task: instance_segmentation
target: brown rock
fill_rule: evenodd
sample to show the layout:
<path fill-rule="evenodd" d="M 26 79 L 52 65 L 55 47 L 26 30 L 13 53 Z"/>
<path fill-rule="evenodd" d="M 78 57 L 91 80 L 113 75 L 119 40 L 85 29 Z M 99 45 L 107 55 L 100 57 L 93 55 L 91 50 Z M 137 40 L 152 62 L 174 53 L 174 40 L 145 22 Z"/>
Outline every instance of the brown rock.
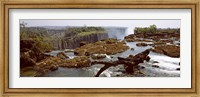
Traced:
<path fill-rule="evenodd" d="M 144 43 L 137 43 L 136 46 L 140 46 L 138 47 L 143 46 L 148 46 L 148 44 Z"/>
<path fill-rule="evenodd" d="M 158 46 L 155 46 L 154 49 L 151 50 L 154 52 L 164 54 L 168 56 L 177 58 L 180 57 L 180 47 L 179 46 L 171 45 L 162 45 Z"/>
<path fill-rule="evenodd" d="M 81 43 L 80 41 L 80 46 L 83 46 L 89 43 L 86 41 L 82 41 Z"/>
<path fill-rule="evenodd" d="M 102 59 L 106 57 L 106 55 L 104 54 L 93 54 L 91 57 L 91 58 L 96 59 Z"/>
<path fill-rule="evenodd" d="M 75 49 L 74 55 L 75 54 L 81 56 L 86 55 L 88 56 L 94 54 L 106 54 L 110 55 L 125 51 L 125 49 L 126 51 L 129 47 L 124 44 L 123 42 L 117 41 L 117 39 L 106 39 L 99 41 L 95 43 L 91 43 L 80 47 Z"/>
<path fill-rule="evenodd" d="M 51 71 L 54 71 L 58 69 L 58 66 L 54 65 L 53 64 L 50 68 Z"/>
<path fill-rule="evenodd" d="M 59 64 L 59 66 L 63 67 L 76 68 L 83 67 L 87 67 L 91 65 L 91 62 L 89 58 L 85 56 L 81 56 L 77 57 L 73 58 L 75 59 L 66 60 L 65 59 L 63 63 Z"/>
<path fill-rule="evenodd" d="M 65 59 L 70 58 L 66 55 L 65 54 L 64 52 L 60 52 L 57 54 L 57 58 L 58 57 L 62 59 Z"/>

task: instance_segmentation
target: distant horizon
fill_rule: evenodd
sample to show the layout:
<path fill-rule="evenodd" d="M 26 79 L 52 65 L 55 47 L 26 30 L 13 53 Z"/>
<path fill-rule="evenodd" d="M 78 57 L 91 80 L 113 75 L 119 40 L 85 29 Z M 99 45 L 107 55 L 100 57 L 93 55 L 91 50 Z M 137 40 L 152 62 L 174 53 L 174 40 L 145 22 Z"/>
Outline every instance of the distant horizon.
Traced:
<path fill-rule="evenodd" d="M 27 23 L 26 27 L 45 27 L 49 26 L 60 27 L 75 26 L 79 27 L 84 26 L 104 27 L 125 27 L 129 28 L 142 27 L 149 27 L 149 26 L 154 24 L 158 27 L 156 28 L 180 28 L 181 24 L 181 20 L 180 19 L 172 20 L 140 20 L 108 20 L 83 20 L 85 19 L 77 20 L 54 20 L 56 19 L 51 20 L 33 19 L 35 20 L 29 19 L 22 19 L 18 22 L 20 23 L 25 22 L 23 23 Z"/>
<path fill-rule="evenodd" d="M 85 27 L 83 26 L 49 26 L 46 25 L 42 26 L 26 26 L 29 27 Z M 85 26 L 88 27 L 116 27 L 127 28 L 129 27 L 121 26 Z M 163 29 L 168 29 L 166 28 L 160 28 Z M 145 27 L 140 27 L 143 28 Z M 158 27 L 157 26 L 157 28 L 158 28 Z M 169 28 L 169 27 L 168 26 L 168 28 Z M 178 28 L 178 27 L 177 26 L 177 28 Z M 172 27 L 172 29 L 173 29 L 173 28 Z M 175 28 L 174 27 L 174 29 L 175 29 Z"/>

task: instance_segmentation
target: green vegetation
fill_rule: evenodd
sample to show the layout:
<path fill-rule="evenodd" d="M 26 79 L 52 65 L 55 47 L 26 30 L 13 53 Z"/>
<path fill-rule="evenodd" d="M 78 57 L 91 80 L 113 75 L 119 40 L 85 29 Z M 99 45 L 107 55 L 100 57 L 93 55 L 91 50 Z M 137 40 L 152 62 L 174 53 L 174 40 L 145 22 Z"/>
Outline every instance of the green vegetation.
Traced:
<path fill-rule="evenodd" d="M 89 27 L 83 26 L 85 27 L 72 27 L 67 29 L 65 33 L 65 37 L 64 35 L 65 38 L 70 38 L 78 36 L 83 36 L 92 34 L 97 33 L 105 33 L 105 29 L 101 27 Z"/>
<path fill-rule="evenodd" d="M 162 28 L 156 28 L 158 27 L 154 24 L 152 25 L 151 25 L 148 27 L 136 27 L 134 31 L 136 33 L 164 33 L 162 32 L 166 33 L 164 32 L 171 33 L 180 33 L 180 28 L 164 28 L 166 29 Z"/>
<path fill-rule="evenodd" d="M 104 33 L 106 32 L 98 31 L 89 31 L 91 32 L 86 32 L 78 33 L 77 36 L 85 36 L 98 33 Z"/>
<path fill-rule="evenodd" d="M 157 31 L 157 27 L 154 23 L 153 25 L 151 25 L 148 27 L 143 27 L 145 28 L 140 27 L 136 27 L 134 32 L 139 33 L 150 33 L 148 32 L 152 33 L 156 33 Z"/>
<path fill-rule="evenodd" d="M 48 34 L 46 29 L 45 28 L 37 27 L 26 27 L 26 25 L 27 24 L 23 23 L 21 24 L 20 25 L 20 40 L 33 40 L 34 42 L 34 44 L 33 45 L 42 51 L 48 51 L 52 49 L 52 45 L 50 43 L 52 39 L 51 38 Z"/>

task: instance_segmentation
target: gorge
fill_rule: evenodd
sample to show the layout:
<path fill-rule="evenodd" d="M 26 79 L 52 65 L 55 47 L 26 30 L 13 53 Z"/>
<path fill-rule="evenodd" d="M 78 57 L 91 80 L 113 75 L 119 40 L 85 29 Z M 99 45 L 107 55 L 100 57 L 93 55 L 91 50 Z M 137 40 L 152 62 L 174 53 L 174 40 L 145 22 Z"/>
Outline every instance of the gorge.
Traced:
<path fill-rule="evenodd" d="M 31 49 L 37 49 L 30 47 L 23 46 L 27 44 L 24 44 L 20 47 L 26 47 L 26 50 L 21 51 L 23 52 L 20 54 L 26 57 L 22 57 L 29 60 L 33 63 L 31 66 L 24 67 L 20 70 L 22 71 L 21 76 L 29 76 L 52 77 L 93 77 L 97 74 L 101 77 L 136 77 L 180 77 L 180 29 L 157 29 L 157 33 L 152 33 L 151 30 L 147 31 L 136 31 L 132 30 L 127 36 L 127 27 L 104 27 L 100 28 L 96 27 L 83 27 L 80 29 L 70 29 L 69 33 L 64 30 L 58 27 L 51 29 L 47 29 L 51 39 L 49 43 L 52 45 L 54 50 L 43 53 L 34 54 Z M 103 64 L 99 64 L 100 62 L 105 63 L 110 63 L 112 64 L 121 60 L 126 60 L 132 58 L 131 60 L 138 60 L 142 57 L 134 57 L 138 54 L 148 50 L 148 57 L 151 58 L 147 60 L 145 59 L 136 66 L 130 70 L 135 72 L 128 73 L 125 65 L 120 64 L 115 66 L 114 65 L 107 68 L 100 74 L 97 72 L 107 65 Z M 68 57 L 62 59 L 57 56 L 61 52 Z M 43 61 L 35 57 L 37 56 L 43 56 Z M 30 69 L 34 74 L 30 73 Z M 68 30 L 71 27 L 67 27 Z M 177 55 L 171 55 L 175 53 Z M 27 58 L 31 56 L 33 58 Z M 136 64 L 134 63 L 128 63 L 131 64 Z M 28 69 L 29 71 L 27 75 Z"/>

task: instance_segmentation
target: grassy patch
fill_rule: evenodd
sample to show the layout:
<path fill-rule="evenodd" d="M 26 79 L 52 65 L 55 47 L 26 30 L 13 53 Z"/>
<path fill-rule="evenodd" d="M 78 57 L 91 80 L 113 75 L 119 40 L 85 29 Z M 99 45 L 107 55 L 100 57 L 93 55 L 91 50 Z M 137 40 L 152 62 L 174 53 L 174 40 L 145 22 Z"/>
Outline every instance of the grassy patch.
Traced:
<path fill-rule="evenodd" d="M 93 34 L 102 33 L 106 33 L 102 31 L 91 31 L 89 32 L 82 32 L 77 34 L 77 36 L 87 36 Z"/>

